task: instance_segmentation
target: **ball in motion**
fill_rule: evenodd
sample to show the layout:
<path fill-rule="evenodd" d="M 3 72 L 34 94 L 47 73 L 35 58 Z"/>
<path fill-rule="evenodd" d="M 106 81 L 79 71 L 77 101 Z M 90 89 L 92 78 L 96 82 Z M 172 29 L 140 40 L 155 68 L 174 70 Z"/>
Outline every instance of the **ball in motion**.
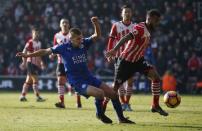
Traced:
<path fill-rule="evenodd" d="M 180 104 L 181 100 L 181 98 L 179 94 L 175 91 L 168 91 L 164 96 L 164 102 L 167 106 L 167 107 L 171 108 L 175 108 Z"/>

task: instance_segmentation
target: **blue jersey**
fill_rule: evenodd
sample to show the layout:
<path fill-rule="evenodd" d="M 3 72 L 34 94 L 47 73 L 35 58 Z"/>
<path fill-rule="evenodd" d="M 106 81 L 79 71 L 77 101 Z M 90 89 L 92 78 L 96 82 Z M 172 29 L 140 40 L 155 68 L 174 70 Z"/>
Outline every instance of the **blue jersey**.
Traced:
<path fill-rule="evenodd" d="M 144 57 L 150 64 L 155 65 L 156 65 L 156 60 L 153 53 L 152 48 L 149 46 L 146 50 Z"/>
<path fill-rule="evenodd" d="M 76 82 L 76 81 L 85 79 L 89 76 L 91 75 L 91 74 L 88 69 L 87 64 L 87 51 L 90 45 L 92 45 L 93 41 L 91 37 L 87 38 L 84 38 L 80 46 L 81 47 L 73 47 L 71 41 L 68 41 L 67 43 L 59 45 L 57 45 L 51 48 L 53 53 L 56 54 L 60 54 L 62 57 L 64 63 L 65 71 L 68 76 L 69 83 L 71 84 L 75 84 Z"/>

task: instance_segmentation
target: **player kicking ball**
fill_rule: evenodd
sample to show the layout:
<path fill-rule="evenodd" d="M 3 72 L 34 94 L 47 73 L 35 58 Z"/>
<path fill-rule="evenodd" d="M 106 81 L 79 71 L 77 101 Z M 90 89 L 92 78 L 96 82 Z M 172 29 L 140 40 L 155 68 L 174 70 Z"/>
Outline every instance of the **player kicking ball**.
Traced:
<path fill-rule="evenodd" d="M 42 49 L 33 53 L 28 54 L 22 53 L 20 52 L 16 54 L 18 56 L 28 58 L 26 57 L 39 56 L 50 55 L 51 53 L 56 54 L 60 54 L 63 60 L 66 74 L 68 74 L 68 78 L 69 82 L 75 89 L 78 93 L 86 97 L 87 99 L 90 95 L 91 96 L 95 97 L 96 115 L 96 117 L 104 123 L 112 123 L 112 120 L 105 115 L 103 111 L 102 102 L 105 96 L 111 98 L 112 103 L 118 117 L 119 123 L 126 123 L 130 124 L 135 123 L 124 117 L 120 101 L 119 100 L 117 93 L 111 88 L 92 75 L 88 69 L 87 64 L 87 51 L 90 46 L 101 36 L 101 33 L 98 18 L 96 17 L 92 17 L 91 20 L 93 24 L 95 30 L 93 35 L 92 35 L 88 38 L 83 38 L 81 31 L 79 29 L 75 28 L 70 29 L 69 34 L 69 39 L 66 43 L 49 48 L 45 49 Z"/>
<path fill-rule="evenodd" d="M 139 72 L 145 74 L 151 81 L 151 89 L 153 97 L 153 101 L 151 107 L 151 111 L 159 113 L 159 114 L 164 116 L 168 116 L 168 113 L 163 110 L 160 106 L 159 104 L 160 90 L 160 77 L 155 68 L 147 62 L 144 58 L 144 53 L 148 46 L 151 35 L 150 33 L 152 32 L 159 23 L 160 21 L 160 14 L 158 10 L 154 9 L 148 11 L 146 17 L 146 21 L 135 25 L 132 32 L 122 37 L 115 47 L 106 53 L 106 56 L 108 59 L 115 56 L 116 52 L 124 43 L 128 41 L 127 45 L 123 52 L 120 55 L 118 61 L 118 66 L 115 73 L 114 86 L 114 90 L 117 91 L 124 82 L 129 78 L 134 75 L 135 72 Z"/>

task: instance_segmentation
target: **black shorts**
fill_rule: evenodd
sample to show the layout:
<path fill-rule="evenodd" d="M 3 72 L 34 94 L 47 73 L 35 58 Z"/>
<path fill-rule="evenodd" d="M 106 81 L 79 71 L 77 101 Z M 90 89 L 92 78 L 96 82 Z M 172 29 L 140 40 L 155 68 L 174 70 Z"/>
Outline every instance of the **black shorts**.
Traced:
<path fill-rule="evenodd" d="M 36 65 L 31 63 L 32 62 L 28 62 L 27 65 L 27 74 L 30 75 L 37 75 L 41 73 L 41 69 L 37 66 Z"/>
<path fill-rule="evenodd" d="M 139 59 L 138 61 L 133 63 L 134 62 L 129 62 L 123 59 L 120 58 L 116 61 L 115 66 L 115 83 L 119 84 L 123 84 L 124 82 L 133 76 L 135 72 L 144 73 L 146 76 L 148 72 L 151 69 L 153 69 L 153 66 L 147 62 L 144 58 Z"/>
<path fill-rule="evenodd" d="M 62 63 L 58 63 L 57 65 L 56 72 L 57 76 L 66 76 L 65 69 L 64 68 L 64 64 Z"/>

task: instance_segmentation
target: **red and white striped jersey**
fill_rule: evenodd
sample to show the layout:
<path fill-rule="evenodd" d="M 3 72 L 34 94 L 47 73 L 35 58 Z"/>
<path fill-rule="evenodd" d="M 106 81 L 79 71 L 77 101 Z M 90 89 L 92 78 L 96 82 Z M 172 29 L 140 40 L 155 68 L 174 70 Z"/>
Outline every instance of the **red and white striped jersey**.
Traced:
<path fill-rule="evenodd" d="M 121 21 L 114 23 L 112 26 L 111 31 L 109 37 L 110 37 L 108 42 L 107 51 L 111 50 L 117 43 L 122 37 L 131 32 L 132 32 L 133 28 L 135 24 L 131 22 L 129 25 L 125 25 L 122 21 Z M 124 49 L 126 45 L 126 42 L 125 44 L 121 46 L 119 50 L 117 50 L 116 57 L 119 57 L 121 53 Z"/>
<path fill-rule="evenodd" d="M 58 44 L 62 44 L 66 43 L 69 39 L 69 35 L 67 34 L 63 34 L 61 31 L 57 33 L 54 35 L 54 44 L 53 42 L 54 46 Z M 61 55 L 57 54 L 58 62 L 59 63 L 63 63 L 62 60 L 62 59 Z"/>
<path fill-rule="evenodd" d="M 27 51 L 27 53 L 31 53 L 38 50 L 42 48 L 41 42 L 40 41 L 36 41 L 31 38 L 32 39 L 29 39 L 25 46 L 25 48 Z M 41 57 L 28 57 L 27 60 L 27 62 L 30 62 L 35 65 L 39 67 L 41 67 L 41 60 L 42 62 Z"/>
<path fill-rule="evenodd" d="M 151 36 L 144 22 L 142 22 L 140 23 L 135 25 L 133 29 L 132 33 L 134 37 L 134 39 L 129 41 L 128 42 L 124 50 L 121 54 L 120 57 L 126 60 L 127 61 L 131 62 L 135 62 L 139 60 L 140 58 L 144 56 L 145 51 L 149 44 L 150 36 Z"/>

